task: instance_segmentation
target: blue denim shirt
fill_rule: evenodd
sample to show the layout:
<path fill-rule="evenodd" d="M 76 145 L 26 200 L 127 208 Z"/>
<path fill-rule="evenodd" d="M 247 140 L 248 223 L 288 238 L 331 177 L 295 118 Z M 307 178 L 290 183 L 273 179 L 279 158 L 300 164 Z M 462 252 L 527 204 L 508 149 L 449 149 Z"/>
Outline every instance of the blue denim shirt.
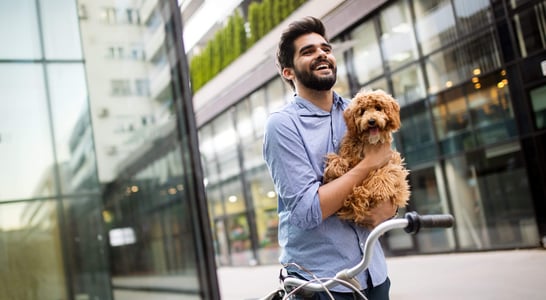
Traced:
<path fill-rule="evenodd" d="M 342 112 L 350 102 L 335 94 L 331 112 L 324 111 L 303 98 L 296 95 L 294 101 L 269 116 L 266 124 L 263 148 L 263 154 L 278 195 L 279 233 L 279 242 L 281 249 L 280 264 L 296 263 L 310 271 L 319 278 L 333 278 L 338 271 L 355 266 L 361 260 L 364 243 L 369 233 L 367 229 L 339 219 L 335 214 L 323 221 L 319 200 L 318 189 L 322 182 L 326 154 L 337 151 L 341 140 L 346 130 Z M 374 287 L 382 283 L 387 279 L 386 261 L 380 244 L 377 242 L 369 269 Z M 367 288 L 367 273 L 363 272 L 357 277 L 363 288 Z M 311 278 L 309 274 L 293 268 L 289 268 L 307 279 Z M 346 287 L 338 286 L 333 291 L 349 291 Z"/>

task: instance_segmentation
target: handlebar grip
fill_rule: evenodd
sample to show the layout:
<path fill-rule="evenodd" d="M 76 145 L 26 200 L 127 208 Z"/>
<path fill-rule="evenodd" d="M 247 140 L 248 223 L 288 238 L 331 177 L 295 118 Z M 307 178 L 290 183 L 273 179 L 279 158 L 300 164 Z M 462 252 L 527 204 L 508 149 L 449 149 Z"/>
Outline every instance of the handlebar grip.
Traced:
<path fill-rule="evenodd" d="M 421 228 L 451 228 L 454 224 L 454 217 L 449 214 L 425 215 L 419 215 L 416 211 L 405 213 L 405 217 L 408 221 L 408 225 L 404 230 L 408 233 L 417 234 Z"/>

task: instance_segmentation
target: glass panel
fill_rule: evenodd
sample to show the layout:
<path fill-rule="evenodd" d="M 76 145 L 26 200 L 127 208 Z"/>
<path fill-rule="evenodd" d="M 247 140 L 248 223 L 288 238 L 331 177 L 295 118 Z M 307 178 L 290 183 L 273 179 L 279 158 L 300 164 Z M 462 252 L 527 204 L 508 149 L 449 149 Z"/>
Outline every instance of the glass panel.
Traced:
<path fill-rule="evenodd" d="M 397 72 L 392 74 L 392 81 L 394 89 L 393 97 L 394 95 L 402 107 L 403 106 L 420 99 L 424 98 L 426 94 L 425 89 L 424 81 L 420 65 L 414 64 Z"/>
<path fill-rule="evenodd" d="M 514 247 L 536 246 L 539 240 L 527 177 L 523 161 L 523 155 L 518 144 L 510 143 L 475 153 L 468 153 L 466 157 L 460 157 L 448 160 L 445 167 L 446 175 L 454 210 L 455 217 L 458 221 L 455 230 L 461 248 L 469 250 L 490 249 Z"/>
<path fill-rule="evenodd" d="M 427 76 L 429 85 L 429 93 L 434 93 L 456 85 L 460 83 L 462 79 L 459 73 L 459 67 L 457 64 L 458 56 L 457 49 L 451 48 L 430 56 L 425 59 Z"/>
<path fill-rule="evenodd" d="M 205 174 L 205 185 L 210 184 L 214 184 L 218 182 L 218 178 L 219 176 L 217 170 L 217 161 L 215 155 L 214 143 L 212 129 L 212 124 L 207 124 L 199 129 L 199 134 L 200 152 L 202 164 Z"/>
<path fill-rule="evenodd" d="M 107 253 L 104 249 L 108 246 L 108 238 L 104 235 L 101 215 L 102 197 L 83 196 L 78 198 L 71 198 L 63 199 L 64 219 L 67 225 L 63 233 L 66 238 L 67 250 L 65 258 L 70 269 L 72 279 L 71 284 L 76 299 L 81 299 L 85 298 L 90 299 L 110 299 L 111 288 L 110 283 L 109 267 Z"/>
<path fill-rule="evenodd" d="M 47 102 L 43 76 L 44 72 L 42 66 L 37 64 L 0 64 L 0 96 L 8 101 L 0 101 L 0 164 L 3 170 L 10 170 L 10 172 L 0 172 L 0 201 L 13 199 L 50 196 L 54 193 L 57 185 L 53 169 L 54 161 Z"/>
<path fill-rule="evenodd" d="M 381 43 L 382 49 L 386 62 L 391 69 L 395 69 L 400 66 L 416 59 L 417 57 L 417 49 L 413 29 L 412 31 L 410 12 L 406 1 L 400 1 L 380 12 L 381 31 Z"/>
<path fill-rule="evenodd" d="M 165 23 L 158 7 L 160 1 L 147 1 L 143 4 L 132 1 L 104 1 L 100 3 L 81 0 L 78 5 L 85 5 L 88 16 L 80 20 L 81 42 L 86 62 L 86 72 L 90 101 L 90 109 L 94 128 L 99 177 L 101 182 L 110 182 L 114 180 L 120 167 L 134 151 L 141 150 L 153 140 L 159 138 L 161 132 L 173 130 L 175 122 L 170 69 L 167 56 Z M 138 15 L 141 5 L 143 16 Z"/>
<path fill-rule="evenodd" d="M 189 198 L 188 194 L 189 190 L 185 188 L 183 171 L 180 167 L 180 148 L 176 148 L 157 159 L 132 177 L 116 186 L 116 193 L 109 193 L 103 214 L 107 229 L 110 246 L 114 288 L 118 286 L 127 286 L 137 288 L 155 288 L 158 284 L 162 287 L 197 292 L 196 259 L 195 244 L 186 242 L 193 234 L 191 213 L 185 205 Z M 180 280 L 162 280 L 158 277 L 154 280 L 143 278 L 141 274 L 156 275 L 164 275 L 168 274 L 180 278 Z"/>
<path fill-rule="evenodd" d="M 517 131 L 511 106 L 511 101 L 509 92 L 508 81 L 506 78 L 506 72 L 503 70 L 497 73 L 494 73 L 485 77 L 473 77 L 473 83 L 467 87 L 469 107 L 472 124 L 479 144 L 487 145 L 492 144 L 509 139 L 517 135 Z"/>
<path fill-rule="evenodd" d="M 537 129 L 542 129 L 546 128 L 546 86 L 541 86 L 530 91 L 531 104 L 533 111 L 534 122 Z"/>
<path fill-rule="evenodd" d="M 267 113 L 274 111 L 288 102 L 288 98 L 291 101 L 293 93 L 289 88 L 285 89 L 285 86 L 280 78 L 276 78 L 268 83 L 268 87 L 267 94 L 268 92 L 267 105 Z M 264 125 L 263 123 L 259 126 L 263 127 Z"/>
<path fill-rule="evenodd" d="M 438 214 L 449 213 L 447 203 L 447 199 L 443 197 L 437 182 L 436 176 L 439 168 L 435 167 L 428 167 L 419 169 L 412 169 L 410 173 L 409 180 L 411 188 L 411 198 L 409 204 L 409 208 L 423 214 Z M 416 236 L 417 244 L 417 251 L 420 253 L 429 253 L 453 250 L 455 246 L 455 241 L 451 230 L 437 229 L 422 231 Z M 398 250 L 409 249 L 413 246 L 411 241 L 406 234 L 399 232 L 392 231 L 389 235 L 389 245 L 392 250 Z"/>
<path fill-rule="evenodd" d="M 467 104 L 461 88 L 457 88 L 442 93 L 431 98 L 431 102 L 433 106 L 433 115 L 441 152 L 445 154 L 453 153 L 474 147 L 475 145 L 475 140 L 471 132 Z"/>
<path fill-rule="evenodd" d="M 409 177 L 410 184 L 412 191 L 410 203 L 411 207 L 421 214 L 438 214 L 449 213 L 446 198 L 441 196 L 440 189 L 437 182 L 436 174 L 437 172 L 435 166 L 417 170 L 412 170 Z M 419 253 L 425 253 L 446 251 L 454 249 L 455 244 L 451 230 L 439 229 L 431 229 L 419 233 L 416 237 Z"/>
<path fill-rule="evenodd" d="M 224 113 L 213 121 L 214 135 L 214 149 L 216 153 L 216 157 L 218 158 L 219 172 L 221 180 L 222 181 L 238 176 L 240 172 L 239 161 L 237 154 L 237 134 L 235 130 L 232 116 L 232 112 L 231 110 Z"/>
<path fill-rule="evenodd" d="M 350 97 L 350 92 L 349 75 L 345 59 L 345 53 L 350 46 L 351 42 L 349 41 L 342 41 L 341 39 L 331 40 L 333 46 L 333 50 L 337 58 L 336 62 L 337 66 L 337 80 L 333 88 L 340 96 L 345 97 Z"/>
<path fill-rule="evenodd" d="M 479 75 L 488 73 L 496 70 L 500 68 L 500 58 L 492 32 L 486 32 L 485 34 L 474 39 L 463 45 L 461 45 L 455 49 L 449 49 L 433 55 L 426 60 L 426 69 L 429 82 L 429 93 L 434 93 L 441 90 L 455 86 L 463 81 Z"/>
<path fill-rule="evenodd" d="M 247 219 L 244 214 L 231 215 L 227 220 L 229 231 L 229 238 L 231 258 L 231 264 L 234 266 L 238 266 L 253 265 L 255 264 L 252 253 L 251 248 L 251 244 L 248 224 Z"/>
<path fill-rule="evenodd" d="M 381 78 L 372 82 L 370 82 L 362 86 L 361 89 L 369 89 L 373 90 L 377 89 L 381 89 L 385 91 L 389 91 L 388 84 L 388 83 L 385 77 Z"/>
<path fill-rule="evenodd" d="M 246 99 L 236 104 L 236 115 L 235 119 L 236 123 L 236 127 L 238 136 L 242 143 L 253 140 L 254 138 L 254 130 L 252 122 L 252 118 L 250 108 L 250 99 Z"/>
<path fill-rule="evenodd" d="M 531 53 L 532 53 L 546 49 L 546 20 L 544 16 L 546 15 L 546 3 L 542 2 L 535 4 L 532 8 L 514 15 L 514 26 L 518 40 L 518 44 L 522 57 L 526 57 Z"/>
<path fill-rule="evenodd" d="M 359 84 L 362 84 L 383 74 L 383 67 L 380 49 L 376 34 L 376 30 L 373 21 L 369 21 L 354 29 L 350 34 L 352 38 L 350 42 L 354 44 L 353 48 L 353 54 L 355 67 L 354 68 Z"/>
<path fill-rule="evenodd" d="M 501 63 L 499 53 L 497 48 L 493 31 L 487 31 L 482 35 L 474 38 L 469 42 L 464 45 L 461 45 L 458 50 L 456 56 L 456 64 L 459 68 L 463 79 L 465 79 L 482 74 L 485 74 L 500 69 Z"/>
<path fill-rule="evenodd" d="M 251 121 L 252 121 L 249 125 L 253 128 L 253 132 L 256 133 L 251 137 L 254 139 L 258 138 L 261 139 L 264 133 L 264 122 L 267 117 L 266 104 L 266 99 L 267 95 L 272 89 L 269 85 L 259 90 L 261 92 L 256 92 L 251 95 L 249 99 L 250 103 L 251 115 Z"/>
<path fill-rule="evenodd" d="M 481 28 L 492 23 L 493 19 L 492 10 L 491 12 L 489 0 L 474 0 L 470 1 L 464 0 L 454 0 L 454 7 L 459 31 L 463 33 L 472 33 L 477 31 Z"/>
<path fill-rule="evenodd" d="M 0 261 L 2 268 L 0 275 L 0 281 L 5 288 L 0 289 L 0 299 L 69 299 L 66 287 L 66 274 L 63 265 L 63 261 L 61 237 L 61 229 L 58 223 L 57 202 L 53 200 L 44 200 L 2 204 L 0 211 Z"/>
<path fill-rule="evenodd" d="M 401 115 L 402 125 L 397 136 L 399 136 L 401 141 L 401 147 L 400 151 L 405 157 L 406 162 L 410 168 L 414 164 L 419 164 L 420 162 L 433 160 L 436 156 L 436 145 L 434 137 L 432 122 L 424 100 L 412 105 L 406 106 L 401 109 Z"/>
<path fill-rule="evenodd" d="M 337 80 L 333 88 L 340 96 L 345 97 L 350 97 L 351 95 L 349 80 L 349 76 L 345 61 L 342 56 L 338 54 L 338 58 L 336 62 L 337 70 Z"/>
<path fill-rule="evenodd" d="M 256 221 L 256 229 L 258 233 L 258 243 L 259 247 L 258 254 L 260 264 L 273 264 L 278 262 L 279 250 L 277 239 L 278 224 L 277 205 L 277 196 L 274 189 L 273 183 L 270 178 L 267 168 L 264 163 L 262 166 L 254 169 L 246 173 L 246 177 L 249 183 L 250 189 L 252 196 L 255 211 Z"/>
<path fill-rule="evenodd" d="M 83 64 L 49 64 L 47 68 L 49 83 L 49 90 L 51 95 L 53 122 L 56 144 L 56 153 L 62 175 L 62 188 L 64 193 L 81 192 L 98 189 L 98 179 L 96 175 L 96 166 L 95 162 L 92 132 L 87 100 L 87 93 Z"/>
<path fill-rule="evenodd" d="M 80 38 L 79 34 L 78 17 L 76 6 L 76 1 L 70 0 L 49 0 L 45 1 L 40 1 L 40 5 L 43 37 L 46 58 L 51 59 L 82 59 Z"/>
<path fill-rule="evenodd" d="M 412 1 L 416 17 L 416 26 L 417 36 L 422 50 L 424 54 L 429 53 L 456 40 L 457 34 L 455 24 L 455 18 L 453 14 L 453 8 L 449 0 L 432 0 L 430 1 Z"/>
<path fill-rule="evenodd" d="M 0 1 L 0 39 L 4 47 L 0 47 L 0 59 L 38 59 L 42 58 L 36 4 L 36 0 L 21 0 L 17 1 Z"/>

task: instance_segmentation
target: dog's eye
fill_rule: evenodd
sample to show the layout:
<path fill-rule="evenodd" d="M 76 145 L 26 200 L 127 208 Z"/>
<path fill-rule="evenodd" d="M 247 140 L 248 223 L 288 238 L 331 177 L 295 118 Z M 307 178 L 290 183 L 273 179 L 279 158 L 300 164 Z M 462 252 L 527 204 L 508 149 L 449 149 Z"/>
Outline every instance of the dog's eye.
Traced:
<path fill-rule="evenodd" d="M 376 106 L 375 107 L 376 112 L 377 111 L 381 111 L 382 109 L 382 107 L 378 105 Z"/>

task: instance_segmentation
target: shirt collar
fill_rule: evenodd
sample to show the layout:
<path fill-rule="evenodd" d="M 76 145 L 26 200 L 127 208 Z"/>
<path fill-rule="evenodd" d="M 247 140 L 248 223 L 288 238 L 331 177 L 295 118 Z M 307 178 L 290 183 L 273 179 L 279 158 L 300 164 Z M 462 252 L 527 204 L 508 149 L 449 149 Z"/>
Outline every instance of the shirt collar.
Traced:
<path fill-rule="evenodd" d="M 323 115 L 325 116 L 330 115 L 330 112 L 325 111 L 315 105 L 308 100 L 295 94 L 294 100 L 295 98 L 295 103 L 299 106 L 300 110 L 300 114 L 304 114 Z M 343 101 L 341 97 L 335 92 L 333 92 L 333 105 L 332 109 L 343 109 Z"/>

